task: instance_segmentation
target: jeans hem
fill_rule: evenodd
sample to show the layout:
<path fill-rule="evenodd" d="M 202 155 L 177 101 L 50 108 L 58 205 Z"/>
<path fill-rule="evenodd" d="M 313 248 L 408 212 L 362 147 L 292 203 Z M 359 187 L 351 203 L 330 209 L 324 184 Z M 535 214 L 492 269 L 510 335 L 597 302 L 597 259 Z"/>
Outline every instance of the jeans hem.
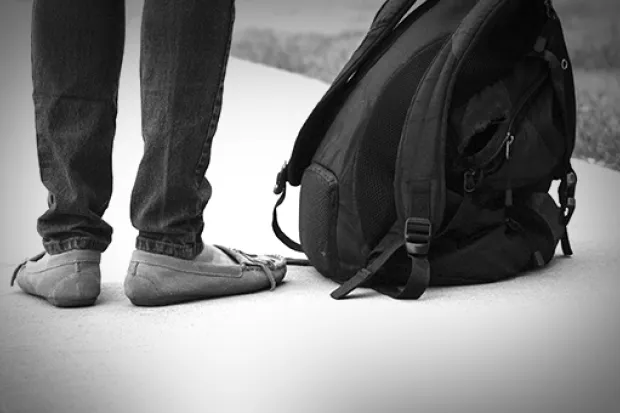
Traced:
<path fill-rule="evenodd" d="M 93 239 L 86 237 L 74 237 L 62 240 L 48 240 L 43 242 L 44 250 L 50 255 L 58 255 L 73 250 L 92 250 L 102 252 L 106 250 L 109 245 L 108 242 Z"/>
<path fill-rule="evenodd" d="M 169 256 L 187 260 L 192 260 L 203 251 L 204 245 L 202 241 L 190 244 L 176 244 L 166 241 L 156 240 L 149 238 L 138 236 L 136 239 L 135 247 L 139 250 L 151 253 Z"/>

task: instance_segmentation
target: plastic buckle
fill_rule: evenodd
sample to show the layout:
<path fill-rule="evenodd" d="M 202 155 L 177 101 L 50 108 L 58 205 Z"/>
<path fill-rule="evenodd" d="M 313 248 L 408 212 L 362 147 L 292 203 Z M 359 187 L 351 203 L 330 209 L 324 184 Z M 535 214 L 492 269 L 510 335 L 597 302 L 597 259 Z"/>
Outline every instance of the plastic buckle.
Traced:
<path fill-rule="evenodd" d="M 567 174 L 566 179 L 566 187 L 565 191 L 566 195 L 567 206 L 575 206 L 575 197 L 577 181 L 577 177 L 575 173 L 571 171 Z"/>
<path fill-rule="evenodd" d="M 409 255 L 416 256 L 424 256 L 428 254 L 430 247 L 430 243 L 432 232 L 432 225 L 429 219 L 412 217 L 407 219 L 405 225 L 405 240 L 407 252 Z"/>
<path fill-rule="evenodd" d="M 567 196 L 566 202 L 567 212 L 566 220 L 568 224 L 568 222 L 572 216 L 576 207 L 576 201 L 575 197 L 577 181 L 577 175 L 572 170 L 566 177 L 567 186 L 566 190 Z"/>
<path fill-rule="evenodd" d="M 483 170 L 468 169 L 464 174 L 464 178 L 463 187 L 465 193 L 471 193 L 475 191 L 483 178 Z"/>
<path fill-rule="evenodd" d="M 559 194 L 560 206 L 561 206 L 564 219 L 564 223 L 566 226 L 569 222 L 575 210 L 576 206 L 576 201 L 575 197 L 577 181 L 577 176 L 574 171 L 570 171 L 562 181 L 559 190 Z"/>
<path fill-rule="evenodd" d="M 569 196 L 574 196 L 575 194 L 576 187 L 577 181 L 577 177 L 576 173 L 571 171 L 567 175 L 566 179 L 567 183 L 567 190 L 569 194 Z"/>
<path fill-rule="evenodd" d="M 285 161 L 280 171 L 277 175 L 276 179 L 276 183 L 273 190 L 274 194 L 278 195 L 282 193 L 284 190 L 286 182 L 287 166 L 288 166 L 286 161 Z"/>

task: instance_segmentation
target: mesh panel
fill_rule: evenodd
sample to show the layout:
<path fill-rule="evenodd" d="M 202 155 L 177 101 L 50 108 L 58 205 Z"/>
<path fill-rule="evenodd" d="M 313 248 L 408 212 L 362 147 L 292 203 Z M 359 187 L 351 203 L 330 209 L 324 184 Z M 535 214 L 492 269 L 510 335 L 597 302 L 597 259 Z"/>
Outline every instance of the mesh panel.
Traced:
<path fill-rule="evenodd" d="M 413 96 L 424 73 L 444 43 L 445 38 L 431 44 L 414 56 L 410 60 L 390 81 L 377 101 L 360 143 L 356 167 L 356 178 L 357 183 L 356 195 L 362 228 L 366 242 L 372 247 L 394 222 L 396 215 L 393 187 L 397 151 L 405 118 Z"/>
<path fill-rule="evenodd" d="M 333 174 L 317 164 L 312 164 L 303 175 L 300 194 L 300 206 L 299 219 L 301 244 L 312 265 L 321 273 L 326 276 L 337 273 L 337 251 L 335 243 L 335 234 L 338 200 L 337 181 Z"/>

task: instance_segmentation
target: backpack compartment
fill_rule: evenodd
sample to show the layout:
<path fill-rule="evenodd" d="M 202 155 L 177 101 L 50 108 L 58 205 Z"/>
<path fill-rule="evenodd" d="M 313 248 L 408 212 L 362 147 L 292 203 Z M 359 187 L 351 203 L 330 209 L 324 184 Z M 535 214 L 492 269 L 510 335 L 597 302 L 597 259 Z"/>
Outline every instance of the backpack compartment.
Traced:
<path fill-rule="evenodd" d="M 351 277 L 367 263 L 370 252 L 393 223 L 396 217 L 393 185 L 397 152 L 403 126 L 409 105 L 427 69 L 452 32 L 476 1 L 443 0 L 421 14 L 414 12 L 405 18 L 386 41 L 381 50 L 362 66 L 348 88 L 348 95 L 334 117 L 312 161 L 312 166 L 321 165 L 332 172 L 337 183 L 338 205 L 333 207 L 337 222 L 329 231 L 323 230 L 320 235 L 332 237 L 329 241 L 309 235 L 314 231 L 310 227 L 316 224 L 323 212 L 311 207 L 315 198 L 321 198 L 323 190 L 302 182 L 300 208 L 305 211 L 300 217 L 303 250 L 321 274 L 341 282 Z M 335 248 L 329 255 L 339 262 L 321 256 L 326 244 Z M 315 171 L 307 170 L 304 174 L 302 180 L 315 175 Z"/>
<path fill-rule="evenodd" d="M 432 270 L 431 285 L 456 285 L 494 282 L 513 277 L 530 269 L 543 266 L 550 262 L 554 254 L 557 244 L 565 229 L 561 221 L 561 211 L 551 196 L 544 192 L 532 192 L 528 190 L 515 194 L 515 204 L 507 210 L 504 204 L 504 195 L 500 192 L 484 193 L 462 196 L 451 192 L 449 204 L 458 206 L 444 232 L 435 239 L 429 256 Z"/>
<path fill-rule="evenodd" d="M 419 298 L 430 281 L 431 285 L 469 284 L 499 281 L 550 263 L 560 239 L 565 254 L 572 254 L 565 229 L 574 208 L 574 187 L 577 181 L 569 162 L 574 145 L 575 101 L 573 79 L 559 20 L 549 1 L 489 0 L 431 0 L 395 25 L 413 1 L 387 1 L 371 31 L 301 129 L 288 165 L 282 169 L 276 189 L 284 198 L 282 175 L 294 186 L 301 184 L 299 228 L 302 246 L 283 239 L 307 255 L 311 264 L 323 275 L 343 284 L 331 296 L 340 299 L 363 284 L 395 298 Z M 553 179 L 560 179 L 560 208 L 548 193 Z"/>
<path fill-rule="evenodd" d="M 446 152 L 446 205 L 443 226 L 433 241 L 429 258 L 432 270 L 431 285 L 445 285 L 493 282 L 516 276 L 529 269 L 545 265 L 552 259 L 559 239 L 564 232 L 561 210 L 547 192 L 565 153 L 570 150 L 571 137 L 563 133 L 563 107 L 558 100 L 547 61 L 532 54 L 536 40 L 547 20 L 546 12 L 539 5 L 514 3 L 503 11 L 523 14 L 538 7 L 531 21 L 540 31 L 530 28 L 530 33 L 505 37 L 511 28 L 511 23 L 502 24 L 500 16 L 491 29 L 505 33 L 486 34 L 490 40 L 478 43 L 462 67 L 449 118 Z M 495 74 L 484 81 L 477 69 L 493 52 L 486 49 L 494 44 L 499 45 L 502 40 L 514 43 L 503 45 L 511 51 L 517 50 L 521 55 L 500 53 Z M 479 85 L 475 91 L 471 85 Z"/>
<path fill-rule="evenodd" d="M 546 62 L 532 58 L 519 63 L 513 75 L 494 84 L 472 98 L 467 104 L 452 113 L 453 129 L 458 131 L 456 139 L 458 143 L 457 158 L 458 169 L 464 170 L 464 191 L 469 192 L 481 188 L 504 190 L 532 185 L 546 179 L 551 180 L 553 172 L 562 159 L 568 145 L 555 120 L 559 111 L 550 79 Z"/>
<path fill-rule="evenodd" d="M 302 178 L 299 216 L 301 245 L 303 245 L 305 254 L 319 272 L 328 277 L 337 277 L 339 268 L 338 251 L 336 243 L 336 230 L 339 202 L 338 179 L 331 171 L 317 163 L 312 163 L 306 170 Z"/>

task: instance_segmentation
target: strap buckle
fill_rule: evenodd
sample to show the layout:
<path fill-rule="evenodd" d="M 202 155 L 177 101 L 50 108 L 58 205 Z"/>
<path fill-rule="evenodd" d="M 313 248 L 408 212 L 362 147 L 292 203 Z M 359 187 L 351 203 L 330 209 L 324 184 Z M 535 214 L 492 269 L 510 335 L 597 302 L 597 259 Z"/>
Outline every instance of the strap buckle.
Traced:
<path fill-rule="evenodd" d="M 405 243 L 408 255 L 415 256 L 426 256 L 430 249 L 430 243 L 432 232 L 432 225 L 429 219 L 423 218 L 411 217 L 406 220 L 405 227 Z"/>
<path fill-rule="evenodd" d="M 280 171 L 277 175 L 276 179 L 276 183 L 273 190 L 274 194 L 278 195 L 282 193 L 284 191 L 287 180 L 287 169 L 288 165 L 286 161 L 285 161 Z"/>
<path fill-rule="evenodd" d="M 568 225 L 576 207 L 576 201 L 575 197 L 577 181 L 577 176 L 575 172 L 571 170 L 567 174 L 560 184 L 559 193 L 560 202 L 564 217 L 564 225 Z"/>

